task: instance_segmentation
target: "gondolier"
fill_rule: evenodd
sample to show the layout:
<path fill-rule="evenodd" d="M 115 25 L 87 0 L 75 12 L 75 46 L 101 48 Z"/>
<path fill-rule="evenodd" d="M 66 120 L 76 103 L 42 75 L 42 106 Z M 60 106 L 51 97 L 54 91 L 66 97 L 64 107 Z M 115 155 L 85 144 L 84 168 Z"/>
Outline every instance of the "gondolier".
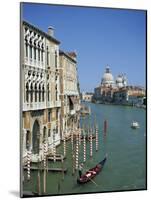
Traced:
<path fill-rule="evenodd" d="M 83 163 L 82 162 L 79 166 L 79 170 L 78 168 L 79 172 L 79 176 L 81 179 L 83 167 Z"/>

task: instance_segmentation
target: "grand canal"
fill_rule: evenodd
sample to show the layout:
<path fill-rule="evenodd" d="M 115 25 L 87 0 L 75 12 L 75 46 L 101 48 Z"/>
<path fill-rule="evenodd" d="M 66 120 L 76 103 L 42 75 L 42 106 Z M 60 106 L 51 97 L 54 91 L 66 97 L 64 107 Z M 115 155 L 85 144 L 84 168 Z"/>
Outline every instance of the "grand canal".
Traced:
<path fill-rule="evenodd" d="M 63 172 L 47 172 L 46 189 L 46 193 L 47 195 L 83 193 L 94 192 L 116 191 L 127 190 L 146 189 L 146 110 L 139 108 L 123 106 L 107 105 L 89 103 L 85 103 L 91 107 L 91 123 L 95 122 L 94 121 L 94 117 L 95 115 L 99 128 L 99 151 L 95 152 L 95 141 L 93 141 L 93 156 L 90 160 L 89 151 L 89 144 L 87 141 L 87 159 L 84 165 L 84 170 L 88 169 L 92 167 L 98 162 L 103 159 L 106 153 L 108 154 L 107 161 L 101 173 L 93 179 L 96 183 L 90 182 L 84 185 L 78 185 L 76 181 L 78 174 L 72 175 L 72 167 L 71 144 L 70 140 L 67 143 L 67 157 L 63 166 L 67 168 L 67 173 L 63 176 Z M 37 172 L 32 170 L 31 175 L 31 180 L 29 181 L 26 180 L 26 172 L 24 172 L 25 182 L 24 180 L 23 190 L 37 192 Z M 140 125 L 139 129 L 131 129 L 131 122 L 134 120 L 138 121 Z M 107 120 L 108 125 L 106 137 L 103 136 L 103 124 L 104 120 Z M 54 166 L 61 167 L 61 162 L 57 162 L 49 161 L 49 166 L 52 167 Z M 80 150 L 79 161 L 83 163 L 83 148 L 81 143 Z M 41 171 L 41 195 L 43 195 L 43 174 Z M 57 149 L 57 153 L 62 153 L 64 148 L 60 145 Z M 89 120 L 88 117 L 84 119 L 84 124 L 88 124 Z M 81 121 L 82 125 L 83 123 L 82 119 Z"/>

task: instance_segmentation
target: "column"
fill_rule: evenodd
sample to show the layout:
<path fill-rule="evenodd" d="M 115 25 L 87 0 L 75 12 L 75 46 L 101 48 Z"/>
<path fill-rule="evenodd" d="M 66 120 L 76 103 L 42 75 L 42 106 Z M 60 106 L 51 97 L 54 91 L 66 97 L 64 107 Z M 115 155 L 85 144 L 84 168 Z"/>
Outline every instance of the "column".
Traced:
<path fill-rule="evenodd" d="M 27 46 L 28 52 L 27 61 L 29 64 L 30 58 L 30 49 L 29 42 Z"/>
<path fill-rule="evenodd" d="M 36 47 L 36 66 L 38 62 L 38 47 Z"/>
<path fill-rule="evenodd" d="M 32 63 L 34 66 L 34 46 L 32 44 Z"/>
<path fill-rule="evenodd" d="M 41 46 L 40 49 L 40 58 L 39 63 L 40 61 L 40 65 L 42 68 L 42 64 L 41 55 L 42 51 L 41 50 Z"/>
<path fill-rule="evenodd" d="M 35 84 L 33 84 L 33 106 L 35 106 Z"/>

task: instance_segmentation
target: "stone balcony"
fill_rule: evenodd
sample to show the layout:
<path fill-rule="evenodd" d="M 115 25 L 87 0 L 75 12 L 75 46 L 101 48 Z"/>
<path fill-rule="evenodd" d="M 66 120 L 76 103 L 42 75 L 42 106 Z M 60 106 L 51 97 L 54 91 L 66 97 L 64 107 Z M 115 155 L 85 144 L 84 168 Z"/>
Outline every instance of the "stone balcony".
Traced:
<path fill-rule="evenodd" d="M 61 101 L 52 101 L 48 102 L 40 102 L 36 103 L 38 102 L 31 103 L 25 102 L 27 103 L 23 103 L 23 111 L 36 110 L 45 109 L 50 108 L 61 107 Z"/>
<path fill-rule="evenodd" d="M 58 101 L 53 101 L 47 102 L 47 108 L 60 107 L 61 107 L 61 101 L 60 100 Z"/>
<path fill-rule="evenodd" d="M 35 60 L 30 58 L 25 57 L 24 60 L 24 64 L 27 65 L 35 67 L 35 66 L 40 68 L 44 68 L 44 62 Z"/>

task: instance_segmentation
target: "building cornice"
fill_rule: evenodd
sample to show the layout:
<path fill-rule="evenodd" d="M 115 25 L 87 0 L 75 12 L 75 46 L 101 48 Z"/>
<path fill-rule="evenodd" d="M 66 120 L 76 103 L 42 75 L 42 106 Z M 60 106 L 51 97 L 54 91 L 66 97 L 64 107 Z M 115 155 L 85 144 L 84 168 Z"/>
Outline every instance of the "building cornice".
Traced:
<path fill-rule="evenodd" d="M 66 53 L 64 51 L 60 50 L 59 49 L 59 54 L 60 56 L 64 55 L 64 56 L 72 61 L 72 62 L 77 63 L 76 60 L 75 60 Z"/>
<path fill-rule="evenodd" d="M 38 32 L 48 39 L 49 40 L 50 40 L 55 43 L 58 44 L 60 44 L 60 41 L 59 41 L 53 37 L 49 35 L 45 32 L 43 31 L 31 24 L 26 21 L 21 22 L 23 23 L 23 25 L 27 26 L 34 30 Z"/>

